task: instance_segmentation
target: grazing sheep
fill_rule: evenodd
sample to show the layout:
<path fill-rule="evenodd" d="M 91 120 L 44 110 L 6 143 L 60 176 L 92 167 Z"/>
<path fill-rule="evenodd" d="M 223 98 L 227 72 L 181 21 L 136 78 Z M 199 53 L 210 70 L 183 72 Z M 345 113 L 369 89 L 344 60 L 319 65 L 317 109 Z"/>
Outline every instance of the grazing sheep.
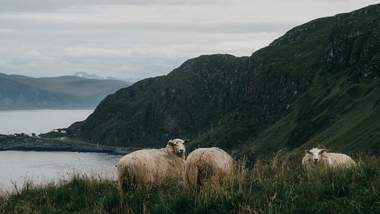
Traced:
<path fill-rule="evenodd" d="M 185 160 L 185 141 L 180 139 L 172 139 L 174 140 L 169 140 L 167 146 L 162 149 L 151 149 L 139 150 L 124 156 L 120 160 L 117 165 L 118 177 L 119 185 L 124 192 L 130 188 L 143 187 L 153 187 L 166 185 L 173 181 L 178 183 L 183 184 L 183 176 Z"/>
<path fill-rule="evenodd" d="M 201 186 L 207 183 L 217 183 L 221 181 L 221 179 L 231 174 L 233 170 L 233 159 L 229 154 L 222 150 L 214 147 L 215 148 L 203 148 L 197 149 L 190 153 L 186 160 L 185 165 L 185 180 L 186 184 L 190 187 Z"/>
<path fill-rule="evenodd" d="M 303 157 L 302 164 L 306 169 L 314 168 L 318 166 L 331 167 L 335 168 L 338 167 L 351 167 L 356 165 L 355 161 L 350 157 L 348 155 L 337 153 L 328 153 L 326 149 L 312 148 L 314 149 L 309 150 L 305 150 L 305 156 Z"/>

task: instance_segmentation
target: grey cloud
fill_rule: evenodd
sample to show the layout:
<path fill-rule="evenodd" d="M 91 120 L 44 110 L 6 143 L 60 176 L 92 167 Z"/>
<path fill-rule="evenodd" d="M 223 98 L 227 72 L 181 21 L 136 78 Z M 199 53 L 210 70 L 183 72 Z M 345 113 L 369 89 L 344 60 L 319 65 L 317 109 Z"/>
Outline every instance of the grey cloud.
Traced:
<path fill-rule="evenodd" d="M 78 72 L 86 72 L 104 76 L 138 79 L 165 74 L 181 64 L 184 60 L 203 54 L 228 53 L 240 56 L 249 55 L 256 50 L 265 46 L 294 26 L 319 17 L 352 10 L 375 2 L 375 0 L 349 0 L 345 2 L 321 0 L 269 0 L 265 1 L 255 0 L 130 0 L 0 0 L 0 72 L 38 76 L 52 76 L 72 74 Z"/>
<path fill-rule="evenodd" d="M 57 10 L 66 8 L 82 6 L 103 5 L 194 5 L 205 4 L 226 2 L 228 0 L 0 0 L 0 11 L 16 12 L 25 11 L 32 12 L 34 11 L 39 12 Z"/>
<path fill-rule="evenodd" d="M 48 30 L 58 30 L 62 31 L 66 30 L 79 29 L 82 31 L 89 30 L 87 31 L 96 30 L 107 30 L 115 32 L 124 31 L 127 29 L 131 31 L 160 32 L 188 32 L 211 33 L 248 33 L 271 32 L 276 32 L 288 29 L 296 25 L 296 22 L 242 22 L 238 23 L 230 22 L 226 22 L 222 23 L 218 22 L 210 22 L 198 23 L 185 21 L 183 22 L 159 22 L 155 21 L 147 22 L 109 21 L 111 22 L 87 22 L 73 19 L 69 17 L 65 20 L 59 20 L 49 19 L 49 16 L 46 16 L 46 19 L 38 19 L 34 20 L 29 17 L 19 18 L 21 17 L 1 16 L 0 14 L 0 23 L 1 25 L 0 32 L 10 32 L 14 29 L 21 29 L 25 31 L 29 30 L 33 31 L 50 29 Z"/>

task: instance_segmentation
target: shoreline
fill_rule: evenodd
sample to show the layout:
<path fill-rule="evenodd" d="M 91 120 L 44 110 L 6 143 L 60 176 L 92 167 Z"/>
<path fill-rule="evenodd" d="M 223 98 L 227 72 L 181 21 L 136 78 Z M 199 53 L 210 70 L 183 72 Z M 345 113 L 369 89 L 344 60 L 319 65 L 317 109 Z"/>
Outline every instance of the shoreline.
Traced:
<path fill-rule="evenodd" d="M 69 139 L 45 138 L 38 137 L 20 136 L 4 135 L 0 135 L 0 151 L 29 151 L 52 152 L 74 152 L 97 153 L 104 153 L 118 155 L 124 155 L 133 152 L 139 148 L 128 148 L 124 147 L 108 146 L 93 144 L 81 141 Z"/>

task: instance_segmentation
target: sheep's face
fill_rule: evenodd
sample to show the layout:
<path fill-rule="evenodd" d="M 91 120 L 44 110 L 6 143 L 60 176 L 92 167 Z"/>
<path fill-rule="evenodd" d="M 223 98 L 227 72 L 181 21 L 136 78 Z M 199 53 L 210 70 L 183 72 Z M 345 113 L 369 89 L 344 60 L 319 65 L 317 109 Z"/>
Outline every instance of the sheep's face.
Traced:
<path fill-rule="evenodd" d="M 305 150 L 306 156 L 307 154 L 310 158 L 312 162 L 312 163 L 316 164 L 320 163 L 321 160 L 323 155 L 328 151 L 324 149 L 312 148 L 314 149 L 309 150 Z"/>
<path fill-rule="evenodd" d="M 184 157 L 185 155 L 186 150 L 185 145 L 186 141 L 181 139 L 173 139 L 168 141 L 168 146 L 173 149 L 172 150 L 174 153 L 180 157 Z"/>

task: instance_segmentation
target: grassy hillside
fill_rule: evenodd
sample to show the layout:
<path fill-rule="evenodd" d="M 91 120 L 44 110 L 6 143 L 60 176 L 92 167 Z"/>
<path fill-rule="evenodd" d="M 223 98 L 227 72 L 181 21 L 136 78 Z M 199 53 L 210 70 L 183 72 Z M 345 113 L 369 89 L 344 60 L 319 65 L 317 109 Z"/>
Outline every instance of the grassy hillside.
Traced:
<path fill-rule="evenodd" d="M 107 95 L 114 92 L 119 89 L 127 86 L 130 84 L 116 80 L 108 80 L 88 79 L 72 76 L 67 76 L 48 78 L 34 78 L 16 75 L 6 75 L 0 73 L 0 109 L 20 109 L 43 108 L 67 108 L 90 107 L 94 107 Z"/>
<path fill-rule="evenodd" d="M 187 61 L 168 75 L 144 80 L 107 97 L 87 120 L 72 125 L 69 130 L 71 135 L 94 143 L 129 146 L 163 146 L 168 138 L 179 137 L 192 139 L 189 149 L 201 146 L 217 146 L 230 150 L 252 152 L 258 155 L 268 155 L 281 149 L 291 153 L 313 145 L 324 145 L 334 150 L 353 152 L 362 151 L 380 154 L 380 5 L 376 4 L 350 13 L 314 20 L 291 30 L 268 46 L 254 53 L 249 57 L 236 57 L 229 55 L 218 55 L 202 56 Z"/>
<path fill-rule="evenodd" d="M 364 213 L 368 214 L 380 212 L 380 159 L 372 157 L 362 157 L 357 168 L 346 170 L 318 170 L 307 173 L 300 166 L 299 162 L 281 162 L 276 159 L 268 162 L 261 161 L 257 163 L 254 170 L 240 170 L 230 179 L 226 180 L 225 185 L 221 187 L 194 189 L 189 189 L 173 184 L 164 189 L 158 190 L 135 190 L 123 195 L 119 192 L 116 181 L 102 180 L 80 176 L 74 178 L 59 185 L 53 184 L 45 186 L 35 186 L 28 184 L 9 195 L 0 197 L 0 213 L 44 213 L 48 214 L 59 213 L 282 213 Z"/>

